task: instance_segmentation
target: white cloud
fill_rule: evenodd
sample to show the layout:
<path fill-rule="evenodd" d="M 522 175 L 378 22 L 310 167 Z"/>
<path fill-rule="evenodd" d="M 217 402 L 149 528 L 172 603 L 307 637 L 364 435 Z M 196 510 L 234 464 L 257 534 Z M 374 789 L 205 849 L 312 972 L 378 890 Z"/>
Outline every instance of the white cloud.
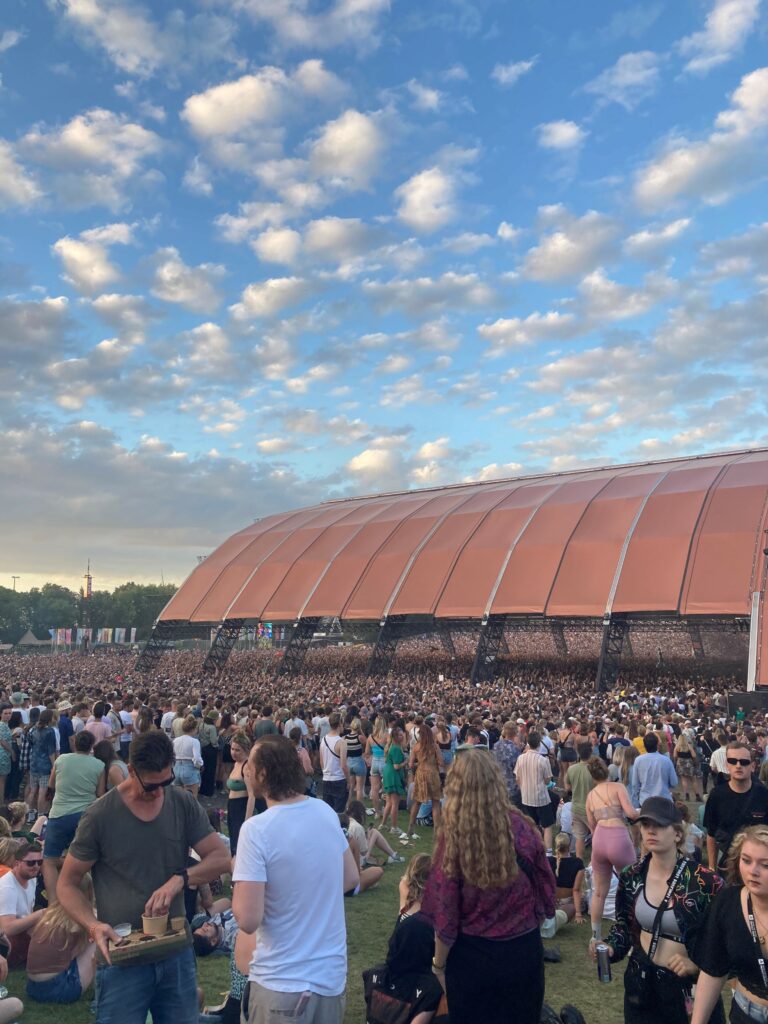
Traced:
<path fill-rule="evenodd" d="M 692 222 L 690 218 L 681 218 L 665 225 L 646 228 L 629 236 L 625 241 L 623 247 L 626 254 L 635 259 L 652 259 L 659 255 L 669 244 L 675 241 L 688 229 Z"/>
<path fill-rule="evenodd" d="M 560 206 L 541 209 L 544 222 L 556 226 L 557 230 L 543 236 L 538 245 L 530 249 L 525 256 L 523 271 L 528 278 L 541 281 L 555 281 L 587 273 L 602 263 L 611 255 L 619 228 L 614 220 L 595 211 L 590 211 L 581 217 L 576 217 Z"/>
<path fill-rule="evenodd" d="M 370 296 L 378 308 L 385 311 L 399 309 L 411 315 L 420 316 L 451 307 L 474 306 L 486 306 L 496 299 L 493 290 L 476 273 L 462 274 L 448 272 L 436 278 L 423 277 L 414 279 L 400 279 L 387 282 L 366 281 L 363 285 L 363 292 Z"/>
<path fill-rule="evenodd" d="M 282 454 L 295 448 L 295 443 L 290 438 L 280 437 L 264 438 L 257 442 L 256 446 L 261 453 L 268 455 Z"/>
<path fill-rule="evenodd" d="M 443 95 L 439 90 L 426 86 L 412 78 L 406 85 L 412 97 L 412 105 L 415 109 L 426 112 L 436 112 L 440 107 L 443 99 Z"/>
<path fill-rule="evenodd" d="M 574 314 L 552 311 L 543 314 L 538 312 L 531 313 L 526 318 L 501 318 L 490 324 L 483 324 L 478 327 L 478 334 L 491 344 L 490 355 L 497 356 L 506 351 L 541 341 L 562 340 L 573 336 L 578 330 Z"/>
<path fill-rule="evenodd" d="M 768 276 L 768 221 L 752 227 L 743 234 L 707 243 L 700 252 L 703 263 L 714 266 L 717 276 L 731 276 L 735 274 L 757 273 Z"/>
<path fill-rule="evenodd" d="M 41 198 L 42 193 L 36 181 L 21 165 L 16 158 L 12 146 L 5 141 L 0 140 L 0 207 L 5 208 L 18 206 L 23 208 L 30 207 Z"/>
<path fill-rule="evenodd" d="M 98 316 L 117 330 L 121 338 L 127 339 L 131 344 L 143 343 L 145 330 L 153 320 L 162 318 L 162 312 L 149 304 L 143 296 L 112 293 L 105 293 L 92 300 L 91 306 Z"/>
<path fill-rule="evenodd" d="M 376 369 L 380 374 L 396 374 L 403 373 L 411 364 L 411 359 L 407 356 L 403 354 L 392 353 L 379 363 Z"/>
<path fill-rule="evenodd" d="M 720 202 L 764 172 L 764 136 L 768 127 L 768 67 L 763 67 L 744 76 L 731 98 L 731 107 L 717 115 L 714 129 L 706 139 L 696 142 L 678 138 L 671 142 L 666 152 L 645 166 L 637 175 L 634 189 L 636 201 L 643 207 L 651 209 L 663 207 L 680 198 Z"/>
<path fill-rule="evenodd" d="M 436 165 L 415 175 L 395 189 L 395 195 L 399 201 L 397 212 L 398 218 L 418 232 L 431 233 L 445 226 L 456 216 L 455 195 L 455 182 L 453 177 Z"/>
<path fill-rule="evenodd" d="M 152 292 L 155 296 L 168 302 L 179 304 L 194 312 L 206 313 L 214 311 L 221 303 L 221 296 L 216 286 L 226 272 L 222 266 L 208 263 L 193 267 L 186 265 L 175 247 L 167 247 L 158 250 L 154 257 L 154 276 L 152 286 Z"/>
<path fill-rule="evenodd" d="M 304 242 L 307 252 L 326 260 L 336 262 L 351 260 L 371 250 L 381 239 L 381 231 L 366 224 L 358 218 L 343 218 L 330 216 L 309 222 L 305 230 Z"/>
<path fill-rule="evenodd" d="M 95 294 L 121 278 L 120 271 L 109 261 L 108 246 L 115 244 L 130 244 L 133 240 L 132 227 L 122 222 L 82 231 L 78 240 L 67 236 L 60 239 L 52 246 L 54 253 L 61 259 L 65 272 L 63 276 L 66 281 L 83 294 Z"/>
<path fill-rule="evenodd" d="M 209 196 L 213 194 L 213 186 L 210 171 L 199 155 L 196 155 L 191 162 L 186 171 L 183 178 L 183 184 L 190 192 L 200 195 Z"/>
<path fill-rule="evenodd" d="M 465 478 L 465 482 L 482 481 L 489 481 L 499 479 L 503 479 L 517 476 L 522 472 L 524 467 L 521 463 L 513 462 L 500 464 L 494 462 L 481 467 L 478 471 Z"/>
<path fill-rule="evenodd" d="M 123 116 L 101 108 L 94 108 L 74 117 L 62 127 L 53 129 L 36 128 L 26 134 L 19 143 L 20 150 L 30 159 L 48 168 L 52 176 L 52 183 L 62 201 L 76 208 L 102 204 L 116 210 L 127 204 L 126 189 L 130 181 L 143 174 L 145 163 L 162 150 L 163 143 L 158 135 Z"/>
<path fill-rule="evenodd" d="M 369 50 L 377 44 L 379 23 L 390 8 L 390 0 L 333 0 L 320 12 L 309 12 L 306 0 L 234 0 L 233 7 L 248 12 L 255 21 L 268 23 L 283 45 L 316 49 L 330 49 L 336 47 L 349 46 L 362 51 Z"/>
<path fill-rule="evenodd" d="M 617 103 L 629 110 L 633 110 L 641 102 L 655 93 L 659 84 L 659 56 L 650 50 L 624 54 L 610 67 L 584 86 L 585 91 L 598 96 L 603 104 Z"/>
<path fill-rule="evenodd" d="M 543 148 L 557 150 L 570 150 L 581 146 L 588 133 L 573 121 L 565 120 L 558 120 L 537 125 L 538 144 Z"/>
<path fill-rule="evenodd" d="M 733 58 L 741 49 L 758 20 L 760 0 L 714 0 L 706 19 L 704 28 L 680 40 L 678 48 L 682 55 L 690 58 L 685 66 L 685 71 L 702 75 Z"/>
<path fill-rule="evenodd" d="M 234 381 L 239 379 L 243 372 L 242 362 L 227 333 L 216 323 L 206 322 L 180 335 L 178 339 L 182 347 L 183 354 L 181 361 L 183 371 L 208 382 L 215 381 Z M 223 411 L 217 410 L 215 416 L 230 419 L 225 407 Z"/>
<path fill-rule="evenodd" d="M 482 248 L 494 245 L 496 240 L 490 235 L 482 233 L 468 232 L 464 232 L 460 234 L 447 239 L 443 243 L 443 248 L 455 253 L 466 254 L 470 254 L 475 252 Z"/>
<path fill-rule="evenodd" d="M 246 241 L 252 233 L 258 232 L 267 227 L 274 227 L 282 225 L 288 216 L 288 212 L 282 203 L 249 202 L 240 204 L 237 215 L 229 214 L 223 214 L 216 218 L 215 223 L 224 239 L 232 243 L 238 243 Z"/>
<path fill-rule="evenodd" d="M 497 228 L 497 235 L 502 241 L 509 242 L 515 241 L 521 233 L 521 229 L 517 228 L 505 221 L 502 221 Z"/>
<path fill-rule="evenodd" d="M 25 33 L 19 30 L 5 29 L 0 37 L 0 53 L 6 52 L 18 44 L 24 38 Z"/>
<path fill-rule="evenodd" d="M 125 3 L 120 0 L 53 0 L 54 6 L 62 10 L 66 18 L 76 27 L 92 36 L 106 51 L 117 67 L 128 74 L 148 75 L 155 71 L 165 58 L 159 28 L 153 23 L 146 9 L 139 4 Z"/>
<path fill-rule="evenodd" d="M 270 262 L 288 265 L 295 263 L 301 250 L 301 235 L 295 230 L 288 228 L 269 228 L 256 237 L 251 243 L 253 250 L 262 262 Z"/>
<path fill-rule="evenodd" d="M 287 307 L 298 304 L 310 295 L 314 287 L 312 283 L 300 277 L 289 277 L 285 278 L 274 278 L 248 285 L 242 292 L 240 303 L 230 307 L 230 311 L 235 319 L 242 320 L 274 316 Z"/>
<path fill-rule="evenodd" d="M 181 116 L 196 136 L 206 139 L 219 136 L 231 136 L 258 125 L 279 120 L 283 110 L 289 83 L 288 76 L 281 68 L 267 66 L 259 69 L 256 73 L 245 75 L 235 80 L 223 83 L 191 96 L 185 101 Z"/>
<path fill-rule="evenodd" d="M 583 279 L 578 286 L 582 300 L 581 307 L 583 315 L 590 323 L 600 324 L 641 316 L 660 303 L 672 297 L 677 291 L 677 282 L 662 275 L 656 274 L 647 275 L 642 286 L 637 288 L 617 283 L 606 276 L 602 268 L 597 268 Z"/>
<path fill-rule="evenodd" d="M 533 59 L 514 62 L 506 64 L 496 64 L 491 73 L 491 77 L 499 84 L 503 86 L 510 86 L 515 84 L 520 78 L 531 70 L 537 62 L 538 57 L 531 58 Z"/>
<path fill-rule="evenodd" d="M 310 161 L 315 173 L 342 187 L 357 190 L 367 189 L 371 179 L 376 173 L 379 161 L 384 151 L 384 138 L 374 118 L 350 108 L 338 118 L 325 124 L 311 148 Z"/>
<path fill-rule="evenodd" d="M 402 455 L 396 448 L 366 448 L 347 462 L 346 471 L 368 488 L 378 490 L 394 489 L 403 486 L 405 471 L 404 461 Z"/>

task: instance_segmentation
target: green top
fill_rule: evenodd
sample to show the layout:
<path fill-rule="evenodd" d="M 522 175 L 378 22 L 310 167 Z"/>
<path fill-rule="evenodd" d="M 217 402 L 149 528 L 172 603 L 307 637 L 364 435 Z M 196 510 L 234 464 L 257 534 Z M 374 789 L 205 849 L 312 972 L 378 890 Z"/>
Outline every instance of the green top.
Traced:
<path fill-rule="evenodd" d="M 239 792 L 246 791 L 246 784 L 243 779 L 233 778 L 230 776 L 227 780 L 227 788 L 233 792 Z"/>
<path fill-rule="evenodd" d="M 75 753 L 68 753 L 60 756 L 54 764 L 55 780 L 55 794 L 49 817 L 56 818 L 84 811 L 96 798 L 96 790 L 100 781 L 104 775 L 104 763 L 89 754 Z"/>
<path fill-rule="evenodd" d="M 585 762 L 579 762 L 569 767 L 566 777 L 567 783 L 572 791 L 572 809 L 583 817 L 586 813 L 586 797 L 595 784 Z"/>

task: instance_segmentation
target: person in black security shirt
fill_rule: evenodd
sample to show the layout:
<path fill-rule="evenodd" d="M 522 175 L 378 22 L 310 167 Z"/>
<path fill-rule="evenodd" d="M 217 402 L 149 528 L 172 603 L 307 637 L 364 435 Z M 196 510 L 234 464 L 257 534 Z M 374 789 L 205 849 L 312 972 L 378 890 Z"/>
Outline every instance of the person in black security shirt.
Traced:
<path fill-rule="evenodd" d="M 712 869 L 717 867 L 719 855 L 725 856 L 736 833 L 746 826 L 768 823 L 768 788 L 752 778 L 753 757 L 751 751 L 739 741 L 732 741 L 726 746 L 726 761 L 729 777 L 727 784 L 716 787 L 709 796 L 705 807 L 703 823 L 707 831 L 707 849 L 709 865 Z"/>
<path fill-rule="evenodd" d="M 386 963 L 363 972 L 363 978 L 368 1024 L 391 1024 L 395 1021 L 422 1024 L 436 1020 L 434 1015 L 440 1006 L 443 994 L 442 986 L 432 971 L 432 962 L 434 955 L 434 931 L 429 921 L 420 912 L 402 920 L 396 927 L 390 939 Z"/>

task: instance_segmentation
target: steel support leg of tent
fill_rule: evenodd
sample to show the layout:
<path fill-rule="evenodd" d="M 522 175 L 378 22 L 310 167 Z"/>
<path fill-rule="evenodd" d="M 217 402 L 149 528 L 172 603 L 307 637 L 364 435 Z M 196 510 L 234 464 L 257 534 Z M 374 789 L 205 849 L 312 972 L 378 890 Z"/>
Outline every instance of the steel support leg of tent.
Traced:
<path fill-rule="evenodd" d="M 291 636 L 283 654 L 277 674 L 294 676 L 299 674 L 314 634 L 317 630 L 321 617 L 307 617 L 299 620 L 294 624 Z"/>
<path fill-rule="evenodd" d="M 368 665 L 367 676 L 371 678 L 385 678 L 390 671 L 396 652 L 398 644 L 405 632 L 406 616 L 400 615 L 393 615 L 388 617 L 381 623 L 379 633 Z"/>
<path fill-rule="evenodd" d="M 245 620 L 239 619 L 227 619 L 221 622 L 217 629 L 216 636 L 209 650 L 203 665 L 203 674 L 208 675 L 218 676 L 224 668 L 238 638 Z"/>
<path fill-rule="evenodd" d="M 482 624 L 471 673 L 471 683 L 480 683 L 491 681 L 495 678 L 497 660 L 502 648 L 506 643 L 504 635 L 506 623 L 506 615 L 492 615 Z"/>
<path fill-rule="evenodd" d="M 692 653 L 695 660 L 704 660 L 705 654 L 700 626 L 696 621 L 688 621 L 688 628 L 692 649 Z"/>
<path fill-rule="evenodd" d="M 439 620 L 437 624 L 438 628 L 438 632 L 444 651 L 454 658 L 456 653 L 449 621 L 447 620 Z"/>
<path fill-rule="evenodd" d="M 183 620 L 162 620 L 157 622 L 151 634 L 137 660 L 135 666 L 135 672 L 146 673 L 153 669 L 166 649 L 168 642 L 179 639 L 187 623 Z"/>
<path fill-rule="evenodd" d="M 561 622 L 554 620 L 551 625 L 552 637 L 557 655 L 565 658 L 568 654 L 568 649 L 563 626 Z"/>
<path fill-rule="evenodd" d="M 618 677 L 620 669 L 621 659 L 629 626 L 626 615 L 620 614 L 606 616 L 603 621 L 603 635 L 596 679 L 596 692 L 604 692 L 612 689 Z"/>

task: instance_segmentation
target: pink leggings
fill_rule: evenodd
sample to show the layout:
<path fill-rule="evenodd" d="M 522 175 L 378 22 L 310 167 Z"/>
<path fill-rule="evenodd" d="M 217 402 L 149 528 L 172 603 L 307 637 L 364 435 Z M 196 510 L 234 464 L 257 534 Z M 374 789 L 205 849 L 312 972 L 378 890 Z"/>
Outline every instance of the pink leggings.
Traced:
<path fill-rule="evenodd" d="M 607 884 L 613 868 L 619 871 L 625 867 L 635 863 L 637 856 L 627 828 L 609 827 L 598 825 L 593 833 L 592 844 L 591 863 L 594 877 Z"/>

